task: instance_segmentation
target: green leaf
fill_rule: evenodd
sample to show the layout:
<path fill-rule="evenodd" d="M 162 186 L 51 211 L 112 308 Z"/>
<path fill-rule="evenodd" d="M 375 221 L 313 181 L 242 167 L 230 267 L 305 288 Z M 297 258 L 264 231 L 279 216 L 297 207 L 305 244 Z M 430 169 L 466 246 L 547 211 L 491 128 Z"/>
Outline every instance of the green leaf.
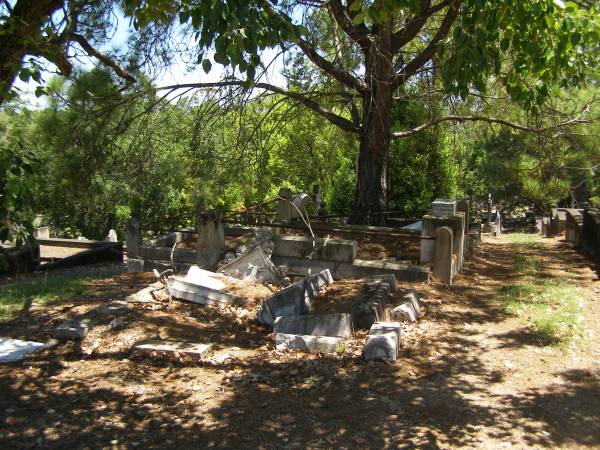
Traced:
<path fill-rule="evenodd" d="M 350 6 L 350 11 L 355 12 L 357 12 L 361 10 L 362 8 L 362 1 L 360 0 L 355 0 Z"/>
<path fill-rule="evenodd" d="M 208 74 L 210 71 L 212 67 L 212 66 L 211 62 L 207 59 L 204 59 L 202 62 L 202 67 L 205 73 Z"/>

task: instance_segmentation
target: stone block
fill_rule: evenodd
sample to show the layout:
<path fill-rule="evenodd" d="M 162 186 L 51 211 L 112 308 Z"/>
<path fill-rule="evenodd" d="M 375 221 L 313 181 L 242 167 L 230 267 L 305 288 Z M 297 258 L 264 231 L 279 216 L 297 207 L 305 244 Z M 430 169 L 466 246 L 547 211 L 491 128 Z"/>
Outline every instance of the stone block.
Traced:
<path fill-rule="evenodd" d="M 19 340 L 18 339 L 2 338 L 0 336 L 0 363 L 11 363 L 20 361 L 30 354 L 41 350 L 45 344 L 36 342 Z"/>
<path fill-rule="evenodd" d="M 388 286 L 390 293 L 395 293 L 397 290 L 397 286 L 396 277 L 392 274 L 380 274 L 382 275 L 377 275 L 366 277 L 364 281 L 378 281 Z"/>
<path fill-rule="evenodd" d="M 358 329 L 370 329 L 374 322 L 385 320 L 387 301 L 389 294 L 389 285 L 376 281 L 363 286 L 363 291 L 359 299 L 353 304 L 352 313 L 354 324 Z"/>
<path fill-rule="evenodd" d="M 144 341 L 134 344 L 131 350 L 136 353 L 147 353 L 161 355 L 184 355 L 194 357 L 200 357 L 211 347 L 207 344 L 191 343 L 186 342 L 170 341 L 158 339 L 153 339 Z"/>
<path fill-rule="evenodd" d="M 273 328 L 275 333 L 321 336 L 342 337 L 347 337 L 351 335 L 353 329 L 352 324 L 352 315 L 343 313 L 327 313 L 329 314 L 306 315 L 291 317 L 277 317 L 274 322 Z"/>
<path fill-rule="evenodd" d="M 277 333 L 275 336 L 275 342 L 277 349 L 295 349 L 308 352 L 336 353 L 343 341 L 341 337 L 320 336 L 304 335 Z"/>
<path fill-rule="evenodd" d="M 145 259 L 133 258 L 128 258 L 127 264 L 128 266 L 128 272 L 132 273 L 137 272 L 143 272 L 145 271 L 144 266 Z"/>
<path fill-rule="evenodd" d="M 396 361 L 398 354 L 398 343 L 396 333 L 392 332 L 373 335 L 368 335 L 365 342 L 364 353 L 364 359 L 368 361 L 373 360 Z"/>
<path fill-rule="evenodd" d="M 312 237 L 302 236 L 298 236 L 278 235 L 273 238 L 274 247 L 273 252 L 273 256 L 278 257 L 284 257 L 305 258 L 312 254 L 312 258 L 321 260 L 330 261 L 348 262 L 351 263 L 355 260 L 357 252 L 357 242 L 352 240 L 317 238 L 314 241 Z"/>
<path fill-rule="evenodd" d="M 410 301 L 406 301 L 393 309 L 392 314 L 393 319 L 405 321 L 413 323 L 417 321 L 418 315 L 413 305 Z"/>
<path fill-rule="evenodd" d="M 312 298 L 316 297 L 321 289 L 326 285 L 334 283 L 329 270 L 324 270 L 303 279 L 281 290 L 263 301 L 257 315 L 257 320 L 264 325 L 272 326 L 276 318 L 280 316 L 295 316 L 307 314 L 310 310 Z"/>
<path fill-rule="evenodd" d="M 84 338 L 92 327 L 94 322 L 89 318 L 84 318 L 82 319 L 74 319 L 68 320 L 62 323 L 55 328 L 54 334 L 57 339 L 64 340 L 80 340 Z"/>
<path fill-rule="evenodd" d="M 450 217 L 456 215 L 457 209 L 457 200 L 441 199 L 436 199 L 432 204 L 432 215 L 439 217 Z"/>
<path fill-rule="evenodd" d="M 391 332 L 395 334 L 397 339 L 397 347 L 400 348 L 402 340 L 401 339 L 401 324 L 398 322 L 375 322 L 371 327 L 369 334 L 372 335 L 379 335 L 386 334 Z"/>

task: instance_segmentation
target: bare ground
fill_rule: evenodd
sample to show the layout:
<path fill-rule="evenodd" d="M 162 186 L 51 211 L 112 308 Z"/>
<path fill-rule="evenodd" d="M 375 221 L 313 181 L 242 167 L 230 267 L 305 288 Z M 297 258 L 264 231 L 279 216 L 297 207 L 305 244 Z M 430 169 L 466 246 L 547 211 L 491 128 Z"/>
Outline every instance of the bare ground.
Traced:
<path fill-rule="evenodd" d="M 136 307 L 123 330 L 112 334 L 103 326 L 96 327 L 80 345 L 66 345 L 37 355 L 24 363 L 0 366 L 0 448 L 497 448 L 571 448 L 600 447 L 600 349 L 596 343 L 600 332 L 600 283 L 588 262 L 556 238 L 527 251 L 527 255 L 538 257 L 549 278 L 567 274 L 585 299 L 582 338 L 568 349 L 543 345 L 543 340 L 521 318 L 509 315 L 496 299 L 498 288 L 520 280 L 514 264 L 520 251 L 503 240 L 487 241 L 465 266 L 453 289 L 424 284 L 406 285 L 425 291 L 426 317 L 416 325 L 405 325 L 402 356 L 395 364 L 365 363 L 360 356 L 364 333 L 359 333 L 348 343 L 344 355 L 324 356 L 275 351 L 267 330 L 253 323 L 256 301 L 237 308 L 200 307 L 177 302 Z M 61 319 L 144 288 L 149 278 L 126 274 L 96 282 L 85 296 L 60 305 L 32 308 L 11 322 L 0 324 L 0 335 L 44 341 Z M 128 348 L 136 340 L 155 336 L 214 344 L 210 353 L 201 361 L 164 360 L 131 355 Z M 317 305 L 319 311 L 347 308 L 359 290 L 354 282 L 332 285 Z"/>

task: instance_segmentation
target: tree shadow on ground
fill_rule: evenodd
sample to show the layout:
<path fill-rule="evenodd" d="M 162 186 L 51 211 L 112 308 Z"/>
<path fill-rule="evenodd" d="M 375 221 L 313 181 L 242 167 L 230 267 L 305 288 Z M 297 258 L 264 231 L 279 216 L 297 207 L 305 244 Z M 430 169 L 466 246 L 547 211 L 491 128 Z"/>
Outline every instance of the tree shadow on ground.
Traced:
<path fill-rule="evenodd" d="M 99 448 L 115 446 L 134 448 L 436 448 L 481 446 L 481 429 L 491 429 L 494 439 L 509 440 L 517 429 L 525 432 L 528 445 L 554 447 L 567 443 L 582 445 L 600 445 L 600 393 L 597 375 L 570 371 L 557 374 L 567 382 L 550 391 L 535 390 L 503 397 L 501 406 L 491 404 L 491 386 L 504 380 L 502 371 L 485 367 L 482 356 L 491 349 L 474 333 L 465 328 L 465 323 L 482 325 L 501 322 L 508 317 L 504 308 L 493 301 L 502 285 L 518 280 L 510 251 L 489 245 L 486 254 L 476 253 L 465 266 L 462 274 L 472 280 L 485 269 L 495 276 L 486 283 L 463 283 L 460 276 L 451 291 L 439 286 L 428 289 L 430 293 L 447 292 L 455 297 L 446 305 L 431 308 L 426 320 L 441 326 L 442 332 L 423 334 L 415 345 L 405 348 L 396 364 L 367 363 L 358 356 L 322 356 L 308 355 L 280 358 L 269 349 L 252 357 L 218 363 L 207 361 L 182 363 L 131 356 L 129 352 L 102 352 L 84 359 L 76 345 L 57 356 L 49 352 L 32 357 L 27 363 L 0 367 L 0 402 L 5 407 L 0 413 L 0 448 Z M 156 329 L 164 329 L 167 338 L 210 339 L 220 350 L 236 346 L 250 350 L 269 342 L 266 332 L 258 327 L 248 331 L 222 312 L 188 308 L 181 312 L 203 323 L 201 327 L 168 319 L 169 310 L 162 316 L 140 311 L 137 319 Z M 528 346 L 536 339 L 521 329 L 499 336 L 509 346 Z M 545 433 L 536 433 L 531 423 L 543 426 Z"/>

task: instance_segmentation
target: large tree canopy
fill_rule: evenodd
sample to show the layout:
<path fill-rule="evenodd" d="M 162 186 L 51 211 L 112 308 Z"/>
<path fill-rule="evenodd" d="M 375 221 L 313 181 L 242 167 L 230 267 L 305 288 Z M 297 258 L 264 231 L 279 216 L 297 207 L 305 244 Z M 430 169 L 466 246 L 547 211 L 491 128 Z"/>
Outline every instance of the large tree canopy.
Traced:
<path fill-rule="evenodd" d="M 178 89 L 236 86 L 275 92 L 319 114 L 336 126 L 357 137 L 360 143 L 356 167 L 356 185 L 352 218 L 354 222 L 378 222 L 388 205 L 390 144 L 392 140 L 414 135 L 437 124 L 450 121 L 484 121 L 501 124 L 532 132 L 541 131 L 538 124 L 511 122 L 508 118 L 485 115 L 476 104 L 462 114 L 437 115 L 438 108 L 430 108 L 431 114 L 409 128 L 394 129 L 392 118 L 393 103 L 414 94 L 435 96 L 436 101 L 449 101 L 485 93 L 489 83 L 503 87 L 512 100 L 528 111 L 536 112 L 556 87 L 575 87 L 583 84 L 597 66 L 600 25 L 596 8 L 584 2 L 564 2 L 560 0 L 331 0 L 271 0 L 124 0 L 120 2 L 101 0 L 63 2 L 46 0 L 31 14 L 31 1 L 4 2 L 0 26 L 1 36 L 0 53 L 3 71 L 0 75 L 1 92 L 7 93 L 17 73 L 29 73 L 22 63 L 26 55 L 40 55 L 52 61 L 67 74 L 70 69 L 69 48 L 72 43 L 109 66 L 124 78 L 130 77 L 120 66 L 94 48 L 90 43 L 106 41 L 106 36 L 97 34 L 110 20 L 112 8 L 119 2 L 126 17 L 132 17 L 139 33 L 134 48 L 138 50 L 159 46 L 164 60 L 169 58 L 164 45 L 170 33 L 179 34 L 207 73 L 215 62 L 232 69 L 229 75 L 241 74 L 240 79 L 230 76 L 221 83 L 195 83 L 165 87 L 168 93 Z M 269 84 L 259 76 L 266 63 L 260 59 L 266 48 L 280 48 L 288 60 L 287 74 L 291 76 L 287 86 Z M 543 128 L 559 128 L 579 123 L 585 119 L 577 115 L 570 117 L 558 115 L 554 123 L 544 123 Z M 41 52 L 46 44 L 51 44 L 51 52 Z"/>
<path fill-rule="evenodd" d="M 230 1 L 206 0 L 193 1 L 125 0 L 126 12 L 135 17 L 137 26 L 142 28 L 178 19 L 184 28 L 194 32 L 199 60 L 207 72 L 214 62 L 231 67 L 247 76 L 246 80 L 227 80 L 226 85 L 244 84 L 250 86 L 261 63 L 261 51 L 268 47 L 277 47 L 301 55 L 328 80 L 326 92 L 282 88 L 258 81 L 253 87 L 286 95 L 323 116 L 338 127 L 357 135 L 360 139 L 353 220 L 378 222 L 377 213 L 387 208 L 390 139 L 406 137 L 443 121 L 485 120 L 537 132 L 537 127 L 524 124 L 514 124 L 500 117 L 487 117 L 473 111 L 469 115 L 432 117 L 410 130 L 393 130 L 391 122 L 392 101 L 403 94 L 410 85 L 424 83 L 448 96 L 466 97 L 473 91 L 483 94 L 490 79 L 503 86 L 512 99 L 527 110 L 536 110 L 548 97 L 554 86 L 579 86 L 596 64 L 598 39 L 600 31 L 597 13 L 593 7 L 555 0 L 501 1 L 470 0 L 342 1 Z M 180 87 L 207 87 L 212 85 L 198 83 Z M 213 61 L 206 56 L 208 49 L 214 49 Z M 560 127 L 566 124 L 559 122 L 548 126 Z"/>

